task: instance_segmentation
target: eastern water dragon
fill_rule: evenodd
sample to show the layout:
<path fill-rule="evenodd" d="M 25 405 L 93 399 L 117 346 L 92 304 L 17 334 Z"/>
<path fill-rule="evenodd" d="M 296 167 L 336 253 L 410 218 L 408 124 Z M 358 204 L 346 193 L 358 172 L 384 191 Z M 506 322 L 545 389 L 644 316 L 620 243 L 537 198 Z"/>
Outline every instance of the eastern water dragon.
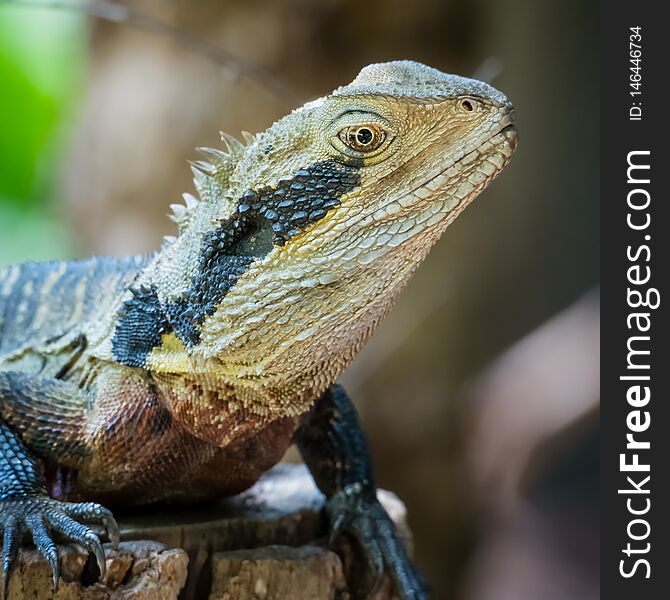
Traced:
<path fill-rule="evenodd" d="M 347 532 L 360 542 L 374 576 L 388 570 L 402 599 L 425 598 L 422 583 L 377 498 L 369 454 L 353 406 L 336 379 L 385 316 L 408 279 L 445 229 L 507 164 L 517 145 L 513 109 L 503 94 L 483 82 L 446 74 L 415 62 L 401 61 L 366 66 L 353 82 L 299 108 L 256 137 L 244 133 L 244 143 L 223 135 L 226 150 L 201 149 L 207 160 L 193 164 L 197 197 L 185 193 L 185 204 L 172 206 L 179 232 L 151 256 L 21 264 L 0 269 L 0 524 L 5 593 L 21 540 L 28 532 L 53 569 L 54 587 L 58 581 L 58 548 L 51 536 L 55 533 L 82 544 L 93 553 L 104 571 L 104 551 L 97 536 L 83 523 L 101 523 L 116 544 L 119 532 L 108 506 L 206 499 L 234 495 L 249 487 L 295 443 L 324 495 L 332 533 Z"/>

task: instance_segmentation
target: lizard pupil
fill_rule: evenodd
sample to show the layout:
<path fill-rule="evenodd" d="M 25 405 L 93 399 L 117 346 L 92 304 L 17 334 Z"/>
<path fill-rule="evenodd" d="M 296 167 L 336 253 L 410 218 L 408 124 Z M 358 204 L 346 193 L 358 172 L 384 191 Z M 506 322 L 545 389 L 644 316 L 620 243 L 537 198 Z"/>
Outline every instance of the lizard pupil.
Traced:
<path fill-rule="evenodd" d="M 371 142 L 373 138 L 373 134 L 368 128 L 362 128 L 357 131 L 356 137 L 359 144 L 363 145 L 367 145 Z"/>
<path fill-rule="evenodd" d="M 363 125 L 359 126 L 350 126 L 339 133 L 340 139 L 353 149 L 360 152 L 370 152 L 375 150 L 380 147 L 386 138 L 386 134 L 380 127 L 373 125 Z"/>

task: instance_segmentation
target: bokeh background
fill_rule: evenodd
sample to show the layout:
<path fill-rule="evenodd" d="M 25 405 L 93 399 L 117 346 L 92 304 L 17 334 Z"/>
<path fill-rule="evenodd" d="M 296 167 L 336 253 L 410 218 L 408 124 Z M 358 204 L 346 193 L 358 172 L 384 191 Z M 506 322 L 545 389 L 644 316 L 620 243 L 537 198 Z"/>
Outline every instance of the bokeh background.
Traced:
<path fill-rule="evenodd" d="M 365 63 L 402 58 L 419 60 L 443 70 L 492 80 L 517 106 L 520 148 L 504 175 L 453 224 L 416 275 L 395 309 L 342 379 L 358 404 L 374 452 L 379 485 L 396 491 L 407 504 L 417 561 L 434 587 L 435 598 L 459 600 L 584 600 L 599 597 L 598 430 L 599 383 L 598 66 L 597 3 L 579 1 L 407 0 L 138 0 L 129 4 L 60 2 L 46 10 L 0 0 L 0 265 L 20 260 L 147 252 L 158 247 L 162 235 L 174 232 L 165 215 L 170 204 L 192 189 L 186 158 L 195 159 L 194 146 L 218 145 L 218 132 L 260 131 L 295 106 L 351 80 Z"/>

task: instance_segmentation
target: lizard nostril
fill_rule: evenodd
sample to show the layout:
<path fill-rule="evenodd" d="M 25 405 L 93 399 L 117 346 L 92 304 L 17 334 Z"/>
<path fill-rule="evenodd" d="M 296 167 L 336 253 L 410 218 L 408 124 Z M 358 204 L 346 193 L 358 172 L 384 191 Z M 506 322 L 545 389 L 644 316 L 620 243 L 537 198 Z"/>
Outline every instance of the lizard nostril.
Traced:
<path fill-rule="evenodd" d="M 467 112 L 473 112 L 475 109 L 474 103 L 470 100 L 468 99 L 465 99 L 461 100 L 460 105 L 463 110 Z"/>

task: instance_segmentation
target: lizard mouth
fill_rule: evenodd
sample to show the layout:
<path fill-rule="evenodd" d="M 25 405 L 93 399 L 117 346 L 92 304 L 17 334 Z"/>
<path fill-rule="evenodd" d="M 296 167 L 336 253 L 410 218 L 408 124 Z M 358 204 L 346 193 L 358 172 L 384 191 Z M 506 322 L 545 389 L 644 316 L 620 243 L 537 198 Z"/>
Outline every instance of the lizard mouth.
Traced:
<path fill-rule="evenodd" d="M 457 156 L 441 165 L 424 179 L 417 182 L 405 192 L 398 196 L 392 196 L 382 203 L 376 206 L 361 221 L 359 225 L 363 229 L 375 222 L 403 219 L 403 215 L 410 215 L 412 225 L 408 224 L 401 233 L 395 236 L 396 245 L 409 238 L 412 233 L 437 226 L 443 221 L 451 222 L 504 168 L 509 163 L 517 145 L 517 133 L 512 110 L 500 122 L 497 131 L 475 145 L 466 148 Z M 476 172 L 463 178 L 463 173 L 472 171 L 473 163 L 478 163 L 482 165 Z"/>
<path fill-rule="evenodd" d="M 422 188 L 435 192 L 444 187 L 458 175 L 463 167 L 469 163 L 475 161 L 487 160 L 491 162 L 491 157 L 497 156 L 498 160 L 494 163 L 495 171 L 490 175 L 490 179 L 497 175 L 507 164 L 516 149 L 518 133 L 513 121 L 506 124 L 494 134 L 475 147 L 467 151 L 461 156 L 440 169 L 436 174 L 409 192 L 410 195 L 416 195 Z"/>
<path fill-rule="evenodd" d="M 517 132 L 511 112 L 498 131 L 476 146 L 466 150 L 461 156 L 443 166 L 433 175 L 398 198 L 394 199 L 381 208 L 389 215 L 395 215 L 398 209 L 403 210 L 416 211 L 419 205 L 421 221 L 415 221 L 417 228 L 437 226 L 448 215 L 448 223 L 454 220 L 458 215 L 504 168 L 509 163 L 517 145 Z M 455 186 L 454 182 L 459 180 L 465 170 L 471 169 L 472 162 L 482 165 L 478 171 Z M 453 194 L 445 196 L 446 191 L 450 186 L 454 187 Z"/>
<path fill-rule="evenodd" d="M 504 135 L 509 138 L 512 137 L 516 138 L 518 134 L 515 123 L 512 117 L 511 122 L 507 123 L 496 135 Z"/>
<path fill-rule="evenodd" d="M 512 122 L 503 127 L 503 128 L 488 141 L 493 142 L 501 137 L 509 147 L 510 152 L 512 153 L 516 150 L 518 137 L 518 133 L 515 124 Z"/>

